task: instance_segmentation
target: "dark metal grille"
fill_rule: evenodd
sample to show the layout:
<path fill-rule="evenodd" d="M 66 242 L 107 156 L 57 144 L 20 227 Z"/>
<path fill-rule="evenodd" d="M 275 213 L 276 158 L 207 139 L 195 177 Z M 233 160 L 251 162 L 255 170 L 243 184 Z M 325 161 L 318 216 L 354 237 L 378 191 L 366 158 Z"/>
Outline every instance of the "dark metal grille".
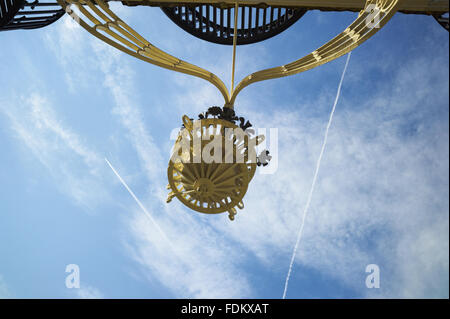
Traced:
<path fill-rule="evenodd" d="M 0 31 L 23 29 L 34 29 L 46 26 L 58 20 L 65 12 L 57 2 L 39 2 L 39 0 L 35 0 L 34 2 L 30 3 L 25 0 L 0 0 L 1 13 L 0 20 Z"/>
<path fill-rule="evenodd" d="M 448 31 L 449 31 L 449 13 L 445 13 L 447 14 L 439 15 L 434 15 L 434 17 L 439 24 Z"/>
<path fill-rule="evenodd" d="M 22 6 L 25 0 L 0 0 L 0 29 L 11 21 Z"/>
<path fill-rule="evenodd" d="M 233 45 L 234 27 L 234 7 L 219 7 L 203 4 L 205 5 L 184 5 L 168 7 L 161 7 L 164 13 L 175 23 L 184 30 L 197 37 L 210 42 L 229 45 Z M 237 44 L 239 45 L 255 43 L 272 37 L 282 32 L 296 22 L 305 14 L 307 10 L 292 8 L 265 6 L 267 7 L 240 6 L 237 30 Z"/>

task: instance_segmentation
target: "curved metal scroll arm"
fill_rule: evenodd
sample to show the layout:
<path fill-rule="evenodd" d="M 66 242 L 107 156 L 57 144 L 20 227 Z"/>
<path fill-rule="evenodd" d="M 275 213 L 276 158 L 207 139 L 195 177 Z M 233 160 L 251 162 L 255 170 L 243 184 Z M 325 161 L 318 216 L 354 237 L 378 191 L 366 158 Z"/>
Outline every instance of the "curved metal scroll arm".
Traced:
<path fill-rule="evenodd" d="M 214 74 L 204 69 L 174 57 L 159 49 L 146 40 L 111 11 L 107 3 L 102 0 L 57 0 L 58 2 L 72 18 L 91 34 L 112 46 L 130 55 L 142 60 L 160 67 L 198 77 L 208 81 L 218 88 L 223 96 L 226 104 L 229 100 L 228 90 L 224 83 Z M 75 5 L 83 16 L 93 24 L 91 25 L 78 16 L 70 7 L 70 5 Z"/>
<path fill-rule="evenodd" d="M 237 85 L 235 90 L 231 94 L 229 105 L 233 105 L 238 94 L 242 89 L 253 83 L 265 80 L 288 76 L 306 71 L 340 57 L 351 51 L 374 35 L 380 29 L 384 26 L 397 11 L 398 5 L 401 0 L 367 0 L 365 7 L 359 14 L 356 20 L 346 29 L 340 34 L 323 46 L 304 57 L 291 63 L 281 66 L 256 72 L 246 77 Z"/>

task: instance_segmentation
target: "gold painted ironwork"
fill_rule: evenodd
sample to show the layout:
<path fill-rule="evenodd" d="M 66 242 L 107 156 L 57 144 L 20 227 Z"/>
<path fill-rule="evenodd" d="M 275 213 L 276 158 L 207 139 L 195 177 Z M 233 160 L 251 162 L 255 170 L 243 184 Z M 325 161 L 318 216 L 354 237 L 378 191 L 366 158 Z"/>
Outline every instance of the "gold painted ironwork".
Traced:
<path fill-rule="evenodd" d="M 229 99 L 228 90 L 223 82 L 214 74 L 204 69 L 170 55 L 152 44 L 143 37 L 123 21 L 109 9 L 109 5 L 101 0 L 57 0 L 60 5 L 66 10 L 71 17 L 90 33 L 110 45 L 130 55 L 147 62 L 163 68 L 195 76 L 204 79 L 208 81 L 218 88 L 226 102 Z M 67 6 L 70 4 L 76 6 L 83 15 L 92 25 L 88 23 Z"/>
<path fill-rule="evenodd" d="M 366 0 L 364 9 L 360 11 L 356 20 L 340 34 L 323 46 L 304 57 L 289 64 L 256 72 L 244 78 L 230 93 L 223 82 L 214 74 L 202 68 L 172 56 L 154 46 L 129 26 L 110 10 L 108 4 L 100 0 L 57 0 L 61 5 L 82 27 L 95 36 L 118 49 L 137 58 L 158 66 L 198 77 L 208 81 L 218 88 L 223 96 L 227 107 L 233 108 L 235 100 L 241 90 L 252 83 L 291 75 L 303 72 L 338 58 L 354 49 L 372 36 L 387 23 L 397 10 L 401 0 Z M 67 8 L 68 4 L 76 5 L 85 18 L 93 24 L 90 25 L 74 13 L 71 9 Z M 368 10 L 372 6 L 376 6 L 377 10 L 375 14 Z M 379 23 L 368 23 L 370 17 Z M 232 3 L 245 3 L 249 2 L 237 0 Z"/>
<path fill-rule="evenodd" d="M 256 82 L 288 76 L 306 71 L 331 61 L 340 57 L 351 51 L 367 40 L 386 24 L 395 13 L 399 4 L 399 0 L 367 0 L 365 9 L 361 10 L 356 20 L 340 34 L 323 46 L 306 56 L 291 63 L 281 66 L 256 72 L 246 77 L 237 85 L 230 98 L 229 104 L 233 105 L 236 98 L 240 91 L 247 86 Z M 369 10 L 371 8 L 377 8 L 373 11 Z"/>
<path fill-rule="evenodd" d="M 93 35 L 116 48 L 130 55 L 147 62 L 167 69 L 195 76 L 207 80 L 219 89 L 225 100 L 225 106 L 232 108 L 239 92 L 252 83 L 292 75 L 306 71 L 343 56 L 367 40 L 386 24 L 390 19 L 408 0 L 348 0 L 344 3 L 360 3 L 362 9 L 353 23 L 335 38 L 306 56 L 288 64 L 256 72 L 247 76 L 234 88 L 234 61 L 233 64 L 231 93 L 217 76 L 206 70 L 172 56 L 154 46 L 113 13 L 103 0 L 58 0 L 62 7 L 84 28 Z M 169 190 L 168 203 L 176 196 L 183 204 L 196 211 L 209 214 L 216 214 L 228 211 L 230 220 L 233 220 L 236 213 L 236 207 L 242 209 L 244 205 L 242 200 L 254 175 L 257 164 L 251 161 L 249 154 L 252 149 L 245 140 L 234 139 L 232 150 L 234 160 L 237 153 L 245 153 L 245 160 L 241 162 L 207 162 L 203 160 L 196 162 L 181 160 L 169 161 L 168 170 Z M 175 144 L 180 159 L 188 157 L 192 159 L 198 151 L 202 153 L 207 144 L 203 139 L 200 144 L 200 150 L 195 150 L 192 144 L 187 150 L 179 149 L 183 134 L 190 137 L 191 143 L 195 134 L 192 122 L 184 115 L 183 120 L 185 126 Z M 231 122 L 215 118 L 209 119 L 199 119 L 201 130 L 209 130 L 222 135 L 222 145 L 226 144 L 225 128 L 240 129 Z M 68 4 L 76 5 L 84 18 L 79 17 L 69 8 Z M 279 5 L 286 3 L 307 3 L 308 1 L 299 0 L 281 0 Z M 249 4 L 253 1 L 226 1 L 236 6 L 240 4 Z M 190 3 L 215 3 L 215 0 L 205 1 L 188 1 Z M 321 3 L 338 3 L 334 0 L 321 1 Z M 226 156 L 228 150 L 224 148 L 222 153 Z M 317 3 L 319 2 L 312 0 L 308 2 Z M 181 2 L 173 0 L 173 4 Z M 235 15 L 235 29 L 237 24 Z M 134 0 L 130 2 L 141 2 Z"/>
<path fill-rule="evenodd" d="M 243 198 L 255 173 L 257 164 L 251 154 L 256 154 L 256 146 L 265 139 L 262 135 L 254 137 L 254 142 L 250 142 L 251 137 L 231 122 L 221 119 L 213 118 L 198 120 L 195 124 L 185 115 L 183 119 L 185 128 L 181 130 L 174 147 L 174 152 L 168 166 L 168 177 L 169 183 L 168 188 L 172 191 L 168 194 L 167 203 L 176 197 L 185 205 L 195 211 L 208 214 L 217 214 L 225 212 L 229 212 L 229 217 L 232 221 L 237 212 L 236 208 L 244 209 Z M 208 164 L 202 156 L 210 149 L 205 149 L 212 140 L 205 139 L 205 134 L 220 139 L 221 154 L 219 162 L 212 161 Z M 194 143 L 195 134 L 199 139 L 198 150 Z M 194 158 L 199 154 L 203 154 L 197 164 Z M 238 160 L 237 154 L 242 154 L 242 161 Z M 183 148 L 182 143 L 187 143 L 188 147 Z M 241 134 L 235 134 L 236 130 L 241 130 Z M 227 129 L 232 129 L 231 134 L 227 133 Z"/>
<path fill-rule="evenodd" d="M 234 90 L 235 72 L 236 49 L 237 43 L 237 39 L 238 19 L 238 8 L 239 6 L 237 2 L 236 2 L 234 10 L 234 26 L 233 41 L 233 45 L 232 64 L 232 68 L 231 85 L 230 94 L 232 94 Z"/>

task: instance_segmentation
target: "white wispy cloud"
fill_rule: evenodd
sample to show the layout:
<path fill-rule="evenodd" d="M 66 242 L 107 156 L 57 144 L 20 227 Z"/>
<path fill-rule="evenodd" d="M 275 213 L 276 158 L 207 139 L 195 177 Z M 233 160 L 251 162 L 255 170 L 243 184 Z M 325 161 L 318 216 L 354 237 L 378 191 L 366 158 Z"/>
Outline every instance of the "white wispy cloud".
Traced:
<path fill-rule="evenodd" d="M 103 168 L 103 162 L 96 152 L 88 148 L 80 136 L 70 129 L 55 113 L 51 101 L 39 93 L 34 93 L 29 96 L 17 96 L 6 103 L 1 104 L 0 111 L 7 116 L 15 137 L 19 139 L 22 145 L 41 163 L 60 186 L 62 190 L 70 196 L 79 204 L 88 208 L 104 200 L 107 196 L 99 182 L 101 176 L 99 169 Z M 91 190 L 96 189 L 95 195 Z"/>
<path fill-rule="evenodd" d="M 79 288 L 73 290 L 76 297 L 80 299 L 104 299 L 105 297 L 103 293 L 98 289 L 92 286 L 91 286 L 84 284 Z"/>

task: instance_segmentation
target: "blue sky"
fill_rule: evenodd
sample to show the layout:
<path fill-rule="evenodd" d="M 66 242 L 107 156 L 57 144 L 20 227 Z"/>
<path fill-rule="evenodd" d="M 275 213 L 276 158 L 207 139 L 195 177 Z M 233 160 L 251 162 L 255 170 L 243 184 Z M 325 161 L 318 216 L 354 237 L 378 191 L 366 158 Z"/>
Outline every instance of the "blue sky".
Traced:
<path fill-rule="evenodd" d="M 231 223 L 225 214 L 214 216 L 193 213 L 176 200 L 166 205 L 167 165 L 172 145 L 170 132 L 181 125 L 182 114 L 193 116 L 223 102 L 219 92 L 209 82 L 157 68 L 119 52 L 86 33 L 66 17 L 43 30 L 0 32 L 0 180 L 0 298 L 280 298 L 326 125 L 346 58 L 342 58 L 297 76 L 254 84 L 240 92 L 235 109 L 259 128 L 278 128 L 278 167 L 275 175 L 256 174 L 245 197 L 245 207 Z M 287 298 L 448 298 L 449 242 L 449 55 L 448 33 L 430 17 L 398 14 L 378 34 L 353 52 L 338 104 L 287 293 Z M 354 13 L 309 12 L 289 30 L 262 43 L 237 48 L 236 79 L 263 68 L 284 64 L 311 52 L 342 30 L 356 17 Z M 195 38 L 178 28 L 157 8 L 130 8 L 114 5 L 119 15 L 152 43 L 174 55 L 212 71 L 229 84 L 232 47 L 216 45 Z M 169 238 L 170 244 L 155 228 L 104 161 L 105 156 L 113 164 Z M 67 264 L 77 264 L 80 268 L 81 288 L 68 290 L 65 285 Z M 380 266 L 380 289 L 368 289 L 365 284 L 367 264 Z"/>

